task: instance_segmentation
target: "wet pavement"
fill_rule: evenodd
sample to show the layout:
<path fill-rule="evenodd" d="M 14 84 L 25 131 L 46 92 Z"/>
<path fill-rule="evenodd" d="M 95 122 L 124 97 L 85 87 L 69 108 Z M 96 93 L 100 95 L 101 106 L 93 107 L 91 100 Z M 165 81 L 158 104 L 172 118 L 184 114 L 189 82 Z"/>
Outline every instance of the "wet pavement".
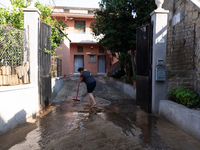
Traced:
<path fill-rule="evenodd" d="M 63 87 L 54 100 L 52 106 L 50 107 L 42 114 L 37 118 L 35 123 L 26 123 L 0 136 L 0 149 L 23 150 L 31 149 L 36 150 L 44 149 L 51 150 L 132 150 L 200 150 L 200 141 L 199 141 L 185 133 L 167 121 L 159 117 L 147 113 L 140 108 L 131 97 L 122 92 L 112 84 L 108 82 L 108 78 L 100 76 L 96 78 L 97 82 L 97 86 L 94 91 L 95 99 L 98 104 L 96 108 L 92 108 L 87 105 L 88 101 L 88 97 L 86 91 L 86 87 L 84 83 L 80 84 L 79 98 L 82 101 L 73 101 L 73 99 L 76 95 L 76 91 L 78 82 L 78 78 L 74 77 L 67 81 L 65 81 Z"/>

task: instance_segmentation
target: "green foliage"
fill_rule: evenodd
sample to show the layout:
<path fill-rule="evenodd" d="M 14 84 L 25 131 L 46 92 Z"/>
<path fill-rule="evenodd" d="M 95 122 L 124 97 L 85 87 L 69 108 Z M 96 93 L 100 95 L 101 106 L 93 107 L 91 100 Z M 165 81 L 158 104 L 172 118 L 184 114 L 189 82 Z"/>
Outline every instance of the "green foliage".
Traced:
<path fill-rule="evenodd" d="M 11 23 L 12 25 L 13 26 L 18 29 L 23 30 L 23 12 L 22 8 L 25 8 L 30 5 L 29 4 L 28 2 L 27 4 L 25 0 L 11 0 L 12 8 L 8 8 L 8 10 L 4 8 L 0 8 L 0 24 L 7 24 Z"/>
<path fill-rule="evenodd" d="M 119 52 L 119 56 L 118 59 L 120 64 L 120 68 L 123 70 L 124 70 L 126 66 L 127 69 L 131 69 L 131 55 L 129 53 L 121 52 L 120 54 Z"/>
<path fill-rule="evenodd" d="M 127 78 L 127 76 L 125 75 L 120 78 L 122 79 Z"/>
<path fill-rule="evenodd" d="M 155 1 L 153 0 L 101 0 L 100 7 L 99 11 L 98 8 L 95 13 L 95 19 L 96 20 L 91 23 L 91 27 L 95 35 L 96 36 L 103 35 L 103 38 L 99 38 L 99 44 L 102 44 L 105 49 L 109 49 L 112 53 L 119 52 L 126 52 L 132 49 L 135 49 L 136 37 L 136 27 L 140 26 L 145 23 L 149 23 L 150 21 L 150 13 L 156 8 Z M 137 13 L 137 17 L 133 19 L 132 12 L 136 12 Z"/>
<path fill-rule="evenodd" d="M 133 75 L 131 78 L 132 81 L 136 81 L 136 75 Z"/>
<path fill-rule="evenodd" d="M 171 89 L 169 93 L 174 97 L 175 97 L 176 102 L 179 103 L 180 103 L 188 107 L 193 108 L 199 108 L 200 106 L 200 101 L 197 95 L 198 94 L 196 94 L 192 91 L 183 86 L 182 85 L 179 89 L 175 88 L 176 89 Z"/>
<path fill-rule="evenodd" d="M 51 55 L 54 56 L 55 56 L 55 51 L 56 49 L 60 49 L 62 47 L 59 47 L 62 42 L 63 42 L 65 36 L 66 38 L 67 36 L 68 35 L 64 33 L 66 28 L 67 28 L 67 22 L 62 20 L 58 21 L 54 18 L 51 17 L 52 9 L 52 7 L 48 5 L 42 5 L 38 0 L 35 4 L 35 8 L 36 6 L 40 11 L 41 12 L 40 19 L 41 20 L 46 23 L 50 25 L 51 25 L 51 51 L 46 49 L 45 51 L 48 53 L 51 52 Z"/>
<path fill-rule="evenodd" d="M 50 25 L 51 25 L 51 50 L 48 51 L 48 50 L 45 51 L 49 53 L 50 51 L 52 55 L 55 56 L 55 50 L 60 48 L 59 45 L 63 42 L 64 38 L 63 39 L 64 35 L 66 38 L 67 34 L 64 33 L 64 32 L 67 27 L 67 22 L 62 20 L 61 21 L 57 21 L 55 18 L 51 18 L 52 8 L 52 7 L 48 5 L 42 5 L 38 0 L 35 4 L 35 7 L 37 7 L 41 13 L 40 18 L 40 20 Z M 8 10 L 4 8 L 0 8 L 0 24 L 7 24 L 9 23 L 14 27 L 18 29 L 23 30 L 24 23 L 23 16 L 24 18 L 23 9 L 29 6 L 29 0 L 11 0 L 12 8 L 13 9 L 9 8 Z"/>
<path fill-rule="evenodd" d="M 22 64 L 22 61 L 24 56 L 23 49 L 24 49 L 23 42 L 23 35 L 24 37 L 23 31 L 15 28 L 11 25 L 9 24 L 5 24 L 7 25 L 0 25 L 0 67 L 5 65 L 14 66 L 12 65 L 17 65 L 17 66 Z"/>

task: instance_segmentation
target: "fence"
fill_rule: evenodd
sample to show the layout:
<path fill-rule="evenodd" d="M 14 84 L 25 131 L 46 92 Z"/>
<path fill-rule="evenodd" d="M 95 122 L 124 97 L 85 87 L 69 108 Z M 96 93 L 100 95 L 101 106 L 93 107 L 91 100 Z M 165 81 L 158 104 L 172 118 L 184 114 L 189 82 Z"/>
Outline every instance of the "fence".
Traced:
<path fill-rule="evenodd" d="M 25 31 L 16 29 L 9 24 L 4 24 L 6 25 L 0 25 L 0 86 L 16 85 L 21 84 L 25 84 L 29 83 L 29 62 L 24 62 L 24 59 L 29 61 L 29 59 L 24 57 L 29 57 L 29 55 L 24 56 L 24 49 L 29 50 L 28 45 L 24 45 L 24 35 Z"/>
<path fill-rule="evenodd" d="M 56 77 L 62 76 L 62 60 L 58 58 L 54 57 L 52 57 L 51 60 L 51 75 L 53 78 Z"/>

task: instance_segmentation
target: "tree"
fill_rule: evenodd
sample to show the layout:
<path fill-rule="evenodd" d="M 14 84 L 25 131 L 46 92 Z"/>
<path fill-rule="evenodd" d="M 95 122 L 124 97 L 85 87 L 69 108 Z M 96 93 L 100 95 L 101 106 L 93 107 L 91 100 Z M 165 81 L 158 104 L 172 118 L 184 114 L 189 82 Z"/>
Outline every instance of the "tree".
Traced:
<path fill-rule="evenodd" d="M 153 0 L 101 0 L 101 1 L 100 5 L 99 3 L 100 9 L 96 9 L 95 14 L 95 19 L 96 20 L 91 23 L 91 27 L 93 31 L 95 36 L 100 37 L 99 39 L 98 37 L 98 43 L 104 47 L 106 49 L 110 50 L 112 53 L 121 52 L 127 53 L 130 49 L 131 51 L 132 57 L 136 46 L 136 28 L 146 23 L 150 23 L 150 13 L 156 8 L 155 1 Z M 133 74 L 135 74 L 134 63 L 133 64 L 132 62 Z M 135 19 L 133 16 L 136 12 L 137 16 Z M 124 65 L 126 70 L 127 65 Z M 127 63 L 126 59 L 124 63 Z M 133 62 L 133 58 L 132 61 Z"/>
<path fill-rule="evenodd" d="M 67 27 L 67 22 L 62 20 L 61 21 L 57 21 L 54 17 L 52 20 L 51 15 L 52 11 L 52 7 L 48 5 L 43 5 L 38 0 L 35 4 L 35 8 L 36 6 L 40 11 L 41 12 L 40 19 L 41 20 L 50 25 L 51 25 L 51 51 L 48 51 L 53 55 L 55 55 L 55 50 L 61 48 L 58 46 L 62 43 L 63 39 L 64 36 L 68 37 L 67 36 L 64 32 Z M 22 30 L 24 25 L 23 18 L 24 14 L 23 13 L 23 8 L 25 8 L 29 6 L 29 0 L 11 0 L 12 8 L 13 9 L 9 8 L 8 10 L 4 8 L 0 8 L 0 24 L 7 24 L 9 23 L 16 28 Z"/>

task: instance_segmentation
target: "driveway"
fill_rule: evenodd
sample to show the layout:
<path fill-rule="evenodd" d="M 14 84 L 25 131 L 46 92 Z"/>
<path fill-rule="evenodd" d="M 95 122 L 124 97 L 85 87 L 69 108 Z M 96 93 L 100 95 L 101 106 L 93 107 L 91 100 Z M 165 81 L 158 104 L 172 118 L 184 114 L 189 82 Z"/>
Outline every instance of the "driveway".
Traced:
<path fill-rule="evenodd" d="M 82 101 L 73 101 L 73 98 L 76 97 L 76 91 L 78 83 L 78 78 L 74 77 L 69 80 L 65 81 L 62 88 L 54 100 L 52 106 L 47 109 L 43 114 L 39 116 L 34 124 L 35 128 L 28 132 L 26 137 L 21 137 L 20 131 L 15 133 L 11 132 L 0 136 L 0 142 L 2 139 L 5 144 L 0 144 L 0 149 L 23 150 L 31 149 L 64 150 L 133 150 L 178 150 L 200 150 L 200 142 L 182 131 L 170 123 L 160 117 L 149 114 L 136 105 L 135 100 L 125 94 L 113 84 L 110 83 L 106 77 L 102 76 L 96 77 L 97 82 L 97 86 L 94 91 L 95 99 L 97 102 L 97 108 L 91 108 L 87 105 L 88 99 L 85 83 L 81 83 L 78 97 Z M 23 139 L 15 143 L 8 140 L 10 136 Z M 14 130 L 22 130 L 23 126 L 19 129 Z"/>

